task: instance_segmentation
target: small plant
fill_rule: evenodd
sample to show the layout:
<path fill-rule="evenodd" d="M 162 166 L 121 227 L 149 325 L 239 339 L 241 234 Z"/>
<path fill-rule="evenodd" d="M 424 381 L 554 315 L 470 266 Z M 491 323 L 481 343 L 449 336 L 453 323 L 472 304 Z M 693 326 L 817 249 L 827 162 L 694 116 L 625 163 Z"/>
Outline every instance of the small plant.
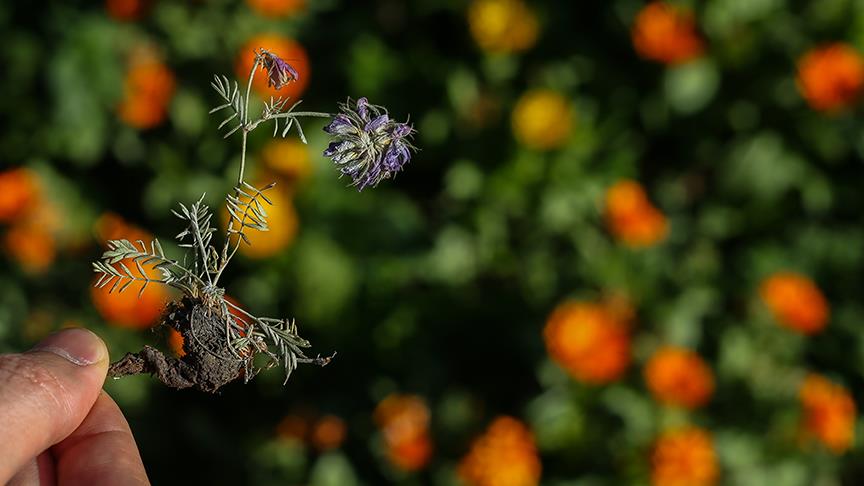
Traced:
<path fill-rule="evenodd" d="M 181 203 L 173 212 L 186 226 L 175 238 L 189 253 L 181 261 L 167 257 L 158 239 L 146 241 L 110 240 L 107 251 L 92 265 L 98 276 L 95 286 L 121 292 L 136 284 L 140 295 L 149 284 L 167 285 L 182 291 L 182 297 L 166 308 L 161 322 L 182 334 L 185 354 L 182 358 L 169 357 L 149 345 L 136 353 L 130 353 L 111 365 L 108 373 L 114 378 L 141 373 L 150 373 L 168 386 L 176 388 L 194 387 L 212 393 L 224 385 L 241 377 L 247 382 L 262 370 L 281 365 L 285 371 L 285 383 L 301 362 L 326 366 L 335 355 L 310 358 L 304 352 L 311 344 L 299 336 L 295 320 L 257 317 L 225 298 L 225 291 L 219 284 L 224 271 L 242 244 L 249 244 L 248 231 L 269 231 L 266 207 L 273 204 L 266 194 L 276 183 L 256 188 L 244 180 L 248 134 L 263 124 L 273 121 L 273 135 L 286 137 L 293 127 L 304 144 L 306 139 L 299 120 L 305 117 L 331 117 L 329 113 L 297 111 L 300 100 L 290 104 L 287 98 L 270 99 L 256 118 L 250 116 L 249 103 L 252 83 L 259 68 L 266 72 L 269 85 L 277 89 L 298 79 L 298 71 L 274 53 L 259 49 L 243 95 L 236 81 L 231 83 L 227 77 L 215 76 L 212 85 L 224 102 L 209 112 L 231 112 L 218 128 L 227 129 L 225 139 L 238 132 L 242 138 L 241 159 L 237 184 L 225 199 L 229 217 L 221 249 L 213 244 L 213 213 L 201 198 L 188 206 Z M 324 130 L 334 139 L 323 155 L 331 158 L 342 175 L 349 175 L 359 191 L 371 187 L 401 171 L 415 149 L 409 140 L 414 131 L 410 124 L 391 121 L 386 110 L 361 98 L 355 102 L 349 99 Z"/>

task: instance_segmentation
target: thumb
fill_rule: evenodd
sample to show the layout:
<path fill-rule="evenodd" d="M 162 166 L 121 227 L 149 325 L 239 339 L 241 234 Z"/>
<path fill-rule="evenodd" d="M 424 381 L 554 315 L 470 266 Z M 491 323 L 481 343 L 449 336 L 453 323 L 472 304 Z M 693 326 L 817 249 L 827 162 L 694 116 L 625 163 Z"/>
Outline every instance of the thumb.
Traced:
<path fill-rule="evenodd" d="M 69 329 L 49 336 L 28 352 L 20 354 L 0 355 L 0 484 L 4 484 L 25 464 L 43 451 L 64 439 L 80 425 L 97 399 L 107 373 L 108 353 L 105 345 L 99 337 L 86 329 Z"/>

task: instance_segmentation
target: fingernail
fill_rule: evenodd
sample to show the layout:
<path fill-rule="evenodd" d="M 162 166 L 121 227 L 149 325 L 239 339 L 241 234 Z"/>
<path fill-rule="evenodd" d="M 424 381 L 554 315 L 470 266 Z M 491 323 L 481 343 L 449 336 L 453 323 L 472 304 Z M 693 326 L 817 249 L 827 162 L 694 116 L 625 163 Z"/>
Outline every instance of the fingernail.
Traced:
<path fill-rule="evenodd" d="M 78 366 L 87 366 L 103 360 L 107 357 L 107 350 L 101 339 L 89 330 L 81 328 L 65 329 L 49 336 L 37 344 L 32 350 L 49 352 L 61 357 Z"/>

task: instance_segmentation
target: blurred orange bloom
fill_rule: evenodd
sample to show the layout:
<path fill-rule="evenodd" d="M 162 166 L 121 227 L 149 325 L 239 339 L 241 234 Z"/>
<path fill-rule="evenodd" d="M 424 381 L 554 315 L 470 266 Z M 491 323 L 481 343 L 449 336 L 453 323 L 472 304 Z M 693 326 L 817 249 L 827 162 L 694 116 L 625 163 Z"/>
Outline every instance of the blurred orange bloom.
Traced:
<path fill-rule="evenodd" d="M 574 122 L 575 116 L 570 100 L 559 93 L 551 90 L 541 89 L 527 92 L 520 97 L 512 113 L 512 126 L 514 135 L 519 142 L 530 148 L 540 150 L 554 149 L 563 146 L 568 141 Z"/>
<path fill-rule="evenodd" d="M 538 32 L 538 23 L 536 15 L 522 0 L 474 0 L 468 10 L 468 19 L 470 31 L 475 41 L 481 49 L 494 53 L 506 53 L 521 52 L 531 48 L 536 43 Z"/>
<path fill-rule="evenodd" d="M 9 255 L 20 264 L 23 269 L 29 273 L 40 273 L 45 271 L 54 261 L 56 257 L 56 250 L 55 239 L 52 233 L 42 226 L 33 222 L 28 221 L 13 225 L 4 236 L 4 246 Z"/>
<path fill-rule="evenodd" d="M 603 306 L 591 303 L 570 301 L 563 303 L 556 308 L 548 319 L 544 332 L 545 343 L 551 358 L 576 379 L 583 382 L 599 384 L 617 380 L 625 371 L 630 362 L 630 338 L 627 326 L 620 322 Z"/>
<path fill-rule="evenodd" d="M 273 18 L 278 18 L 299 12 L 304 10 L 306 6 L 306 0 L 246 0 L 247 4 L 254 10 L 263 16 Z"/>
<path fill-rule="evenodd" d="M 605 197 L 605 216 L 609 229 L 613 235 L 626 245 L 636 248 L 651 246 L 663 240 L 668 232 L 668 224 L 665 215 L 656 208 L 648 199 L 643 188 L 638 182 L 631 180 L 623 180 L 616 183 L 607 190 Z"/>
<path fill-rule="evenodd" d="M 268 100 L 271 96 L 275 98 L 281 97 L 296 100 L 303 93 L 309 82 L 310 67 L 306 51 L 300 44 L 293 40 L 278 34 L 263 34 L 253 37 L 243 44 L 237 54 L 235 65 L 235 72 L 238 78 L 245 81 L 248 77 L 256 56 L 255 50 L 261 48 L 265 49 L 274 53 L 290 64 L 298 73 L 298 79 L 285 85 L 281 89 L 277 90 L 273 87 L 268 86 L 267 76 L 261 72 L 257 72 L 253 83 L 253 87 L 257 93 Z"/>
<path fill-rule="evenodd" d="M 340 418 L 333 415 L 325 415 L 316 422 L 312 430 L 311 439 L 312 444 L 320 451 L 324 451 L 338 448 L 344 441 L 346 434 L 346 423 Z"/>
<path fill-rule="evenodd" d="M 805 379 L 799 390 L 799 395 L 804 411 L 803 426 L 807 435 L 814 438 L 822 443 L 835 454 L 841 454 L 850 448 L 854 439 L 856 415 L 856 406 L 851 395 L 847 389 L 830 381 L 824 377 L 817 374 L 809 374 Z"/>
<path fill-rule="evenodd" d="M 716 455 L 709 432 L 693 426 L 668 431 L 662 434 L 655 443 L 651 457 L 652 467 L 652 486 L 707 486 L 715 484 L 719 476 L 719 469 Z"/>
<path fill-rule="evenodd" d="M 711 396 L 714 390 L 714 380 L 711 370 L 702 358 L 697 354 L 687 349 L 667 346 L 656 351 L 645 366 L 644 375 L 649 388 L 656 399 L 665 404 L 680 406 L 690 409 L 696 408 L 705 404 Z"/>
<path fill-rule="evenodd" d="M 140 298 L 138 296 L 138 286 L 134 285 L 122 293 L 116 291 L 109 293 L 111 285 L 101 288 L 91 287 L 91 298 L 96 309 L 105 320 L 120 327 L 135 329 L 146 329 L 155 324 L 170 299 L 171 295 L 167 288 L 160 284 L 153 283 L 147 286 Z M 103 244 L 109 239 L 126 239 L 134 242 L 139 239 L 148 242 L 152 239 L 151 235 L 141 229 L 129 224 L 115 213 L 105 213 L 96 221 L 95 230 L 97 236 Z M 151 277 L 158 277 L 160 273 L 150 268 L 145 269 Z"/>
<path fill-rule="evenodd" d="M 178 357 L 183 357 L 186 353 L 184 349 L 184 338 L 179 332 L 172 328 L 168 328 L 168 342 L 169 346 L 174 353 Z"/>
<path fill-rule="evenodd" d="M 810 50 L 799 59 L 797 83 L 799 90 L 804 98 L 813 109 L 824 111 L 835 111 L 853 104 L 858 98 L 864 85 L 864 61 L 859 53 L 850 45 L 842 43 L 835 43 Z"/>
<path fill-rule="evenodd" d="M 0 222 L 13 223 L 3 237 L 2 245 L 5 252 L 28 273 L 36 274 L 45 272 L 55 260 L 57 253 L 57 236 L 62 228 L 63 217 L 58 206 L 42 196 L 40 188 L 41 184 L 37 173 L 25 168 L 18 168 L 0 172 Z"/>
<path fill-rule="evenodd" d="M 430 417 L 428 408 L 422 398 L 415 395 L 404 395 L 394 394 L 388 396 L 378 404 L 374 413 L 375 420 L 381 432 L 384 442 L 388 459 L 395 467 L 407 471 L 416 471 L 426 466 L 431 458 L 432 450 L 432 444 L 428 429 Z"/>
<path fill-rule="evenodd" d="M 637 15 L 631 33 L 634 46 L 638 54 L 644 58 L 667 64 L 679 64 L 693 59 L 701 55 L 704 48 L 702 40 L 697 32 L 692 13 L 679 7 L 661 1 L 657 1 L 644 6 Z"/>
<path fill-rule="evenodd" d="M 830 312 L 827 301 L 822 293 L 812 280 L 802 275 L 791 272 L 777 272 L 761 282 L 759 291 L 761 298 L 781 325 L 800 333 L 807 335 L 815 334 L 823 329 L 827 324 Z"/>
<path fill-rule="evenodd" d="M 130 126 L 140 129 L 146 129 L 154 127 L 163 122 L 167 115 L 167 109 L 175 90 L 175 79 L 171 70 L 164 64 L 148 53 L 133 61 L 125 79 L 123 97 L 118 108 L 118 112 L 121 119 Z"/>
<path fill-rule="evenodd" d="M 309 418 L 296 414 L 289 414 L 282 419 L 276 427 L 277 435 L 280 439 L 304 442 L 309 431 Z"/>
<path fill-rule="evenodd" d="M 249 227 L 245 231 L 249 243 L 240 240 L 239 252 L 250 258 L 259 259 L 272 257 L 287 248 L 294 240 L 298 232 L 299 222 L 293 203 L 286 188 L 277 184 L 273 189 L 267 191 L 266 195 L 273 204 L 269 205 L 263 202 L 267 215 L 267 221 L 270 231 L 260 231 Z M 223 220 L 227 223 L 230 215 L 226 207 L 222 209 Z M 259 188 L 267 184 L 251 184 Z"/>
<path fill-rule="evenodd" d="M 289 182 L 295 182 L 308 178 L 313 169 L 309 149 L 307 145 L 296 139 L 273 139 L 265 145 L 261 153 L 262 163 L 267 167 Z"/>
<path fill-rule="evenodd" d="M 468 453 L 461 461 L 458 470 L 458 476 L 466 483 L 473 486 L 534 486 L 539 483 L 542 466 L 536 448 L 532 432 L 521 422 L 513 417 L 502 416 L 495 419 L 483 435 L 474 440 Z"/>
<path fill-rule="evenodd" d="M 37 175 L 28 168 L 16 168 L 0 171 L 0 222 L 10 222 L 22 216 L 39 197 L 39 187 Z"/>
<path fill-rule="evenodd" d="M 142 17 L 148 6 L 149 0 L 106 0 L 105 5 L 107 11 L 111 17 L 118 20 L 127 21 L 136 20 Z"/>

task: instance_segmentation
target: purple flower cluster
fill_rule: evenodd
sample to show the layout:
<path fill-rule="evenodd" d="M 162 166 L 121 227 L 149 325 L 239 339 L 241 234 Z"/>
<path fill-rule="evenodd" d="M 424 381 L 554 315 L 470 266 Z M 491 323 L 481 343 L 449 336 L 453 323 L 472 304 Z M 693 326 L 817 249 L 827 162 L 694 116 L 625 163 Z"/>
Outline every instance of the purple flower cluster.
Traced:
<path fill-rule="evenodd" d="M 256 52 L 257 56 L 257 60 L 261 63 L 262 67 L 268 74 L 268 86 L 271 86 L 278 90 L 283 86 L 293 81 L 299 80 L 299 74 L 290 64 L 275 54 L 263 48 Z"/>
<path fill-rule="evenodd" d="M 341 110 L 324 129 L 331 137 L 332 141 L 324 152 L 325 156 L 331 158 L 343 175 L 349 175 L 353 181 L 352 186 L 356 186 L 360 192 L 367 187 L 374 187 L 383 180 L 389 178 L 403 169 L 404 165 L 408 163 L 415 148 L 410 142 L 409 138 L 414 132 L 413 127 L 407 123 L 402 123 L 391 120 L 383 107 L 369 104 L 365 97 L 357 100 L 356 105 L 350 101 L 340 104 Z"/>

